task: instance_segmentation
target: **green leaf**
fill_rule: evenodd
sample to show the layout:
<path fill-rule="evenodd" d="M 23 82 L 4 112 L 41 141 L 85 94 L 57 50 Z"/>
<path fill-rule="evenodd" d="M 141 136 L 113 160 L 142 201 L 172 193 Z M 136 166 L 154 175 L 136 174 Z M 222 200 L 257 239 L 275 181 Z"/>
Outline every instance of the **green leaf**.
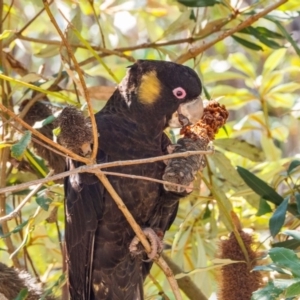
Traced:
<path fill-rule="evenodd" d="M 279 267 L 275 264 L 274 263 L 272 264 L 257 266 L 256 266 L 252 269 L 255 271 L 263 271 L 270 272 L 275 271 L 281 274 L 289 274 L 288 272 Z"/>
<path fill-rule="evenodd" d="M 245 29 L 246 32 L 244 33 L 248 33 L 255 37 L 261 42 L 270 48 L 274 49 L 278 49 L 283 47 L 274 41 L 268 39 L 265 34 L 266 32 L 264 33 L 263 34 L 261 29 L 260 30 L 254 27 L 251 26 Z M 279 35 L 279 36 L 283 37 L 280 35 Z M 261 28 L 263 27 L 259 27 Z M 271 32 L 270 30 L 269 32 Z M 273 31 L 272 33 L 274 33 Z"/>
<path fill-rule="evenodd" d="M 256 74 L 253 66 L 250 61 L 243 53 L 237 52 L 238 53 L 230 54 L 228 60 L 234 68 L 242 72 L 252 79 L 254 79 L 256 78 Z M 237 90 L 235 89 L 231 87 L 232 89 Z"/>
<path fill-rule="evenodd" d="M 291 93 L 295 92 L 295 91 L 300 89 L 300 84 L 295 82 L 291 82 L 287 83 L 278 85 L 273 88 L 272 88 L 270 92 L 275 93 Z"/>
<path fill-rule="evenodd" d="M 40 121 L 35 122 L 33 126 L 33 128 L 37 129 L 41 128 L 46 125 L 50 124 L 56 119 L 55 116 L 52 115 L 48 117 L 47 118 Z"/>
<path fill-rule="evenodd" d="M 294 251 L 284 248 L 273 248 L 269 250 L 269 255 L 273 262 L 280 266 L 289 270 L 290 270 L 295 277 L 300 277 L 300 260 L 297 256 Z"/>
<path fill-rule="evenodd" d="M 21 160 L 25 151 L 27 147 L 30 142 L 31 138 L 31 132 L 26 130 L 24 134 L 18 143 L 14 144 L 11 148 L 11 155 L 18 160 Z"/>
<path fill-rule="evenodd" d="M 254 27 L 256 31 L 265 36 L 271 38 L 282 39 L 286 38 L 283 35 L 278 33 L 279 32 L 272 31 L 265 27 L 257 26 L 258 27 Z"/>
<path fill-rule="evenodd" d="M 11 231 L 4 235 L 0 235 L 0 239 L 6 238 L 10 236 L 11 234 L 16 233 L 23 229 L 23 227 L 24 227 L 28 224 L 29 220 L 27 220 L 25 221 L 19 225 L 17 226 Z"/>
<path fill-rule="evenodd" d="M 289 286 L 286 291 L 285 296 L 286 297 L 290 297 L 299 296 L 300 294 L 300 280 L 295 283 Z"/>
<path fill-rule="evenodd" d="M 295 102 L 295 97 L 293 94 L 287 93 L 274 93 L 271 89 L 265 96 L 265 98 L 270 106 L 277 108 L 280 107 L 291 109 L 293 105 Z"/>
<path fill-rule="evenodd" d="M 268 282 L 267 286 L 254 292 L 252 295 L 251 300 L 277 300 L 279 295 L 282 293 L 282 289 L 275 287 L 273 282 Z"/>
<path fill-rule="evenodd" d="M 262 74 L 265 75 L 269 73 L 273 70 L 284 60 L 287 50 L 288 49 L 283 48 L 273 52 L 266 60 L 264 64 L 263 70 Z"/>
<path fill-rule="evenodd" d="M 295 239 L 290 239 L 292 240 L 288 240 L 281 242 L 274 243 L 273 242 L 272 247 L 279 247 L 286 248 L 294 250 L 297 249 L 300 245 L 300 241 Z"/>
<path fill-rule="evenodd" d="M 279 21 L 274 18 L 270 16 L 265 16 L 265 18 L 273 22 L 277 25 L 278 28 L 287 40 L 289 41 L 296 52 L 299 57 L 300 55 L 300 47 L 299 49 L 298 45 L 293 39 L 291 35 Z"/>
<path fill-rule="evenodd" d="M 13 299 L 15 300 L 23 300 L 27 299 L 28 295 L 28 290 L 29 289 L 25 288 L 21 290 L 16 298 Z"/>
<path fill-rule="evenodd" d="M 6 39 L 7 38 L 15 34 L 15 31 L 11 30 L 4 30 L 0 35 L 0 40 Z"/>
<path fill-rule="evenodd" d="M 284 223 L 286 215 L 287 208 L 288 206 L 289 198 L 286 198 L 277 208 L 273 214 L 269 221 L 269 225 L 271 233 L 272 237 L 276 236 L 281 229 Z"/>
<path fill-rule="evenodd" d="M 251 35 L 258 39 L 258 40 L 270 48 L 277 49 L 281 48 L 283 47 L 274 41 L 269 39 L 268 40 L 266 33 L 268 32 L 261 29 L 263 27 L 259 27 L 259 29 L 258 29 L 254 27 L 250 26 L 238 32 L 243 33 L 249 34 Z M 279 36 L 283 38 L 283 36 L 276 33 L 275 32 L 275 36 L 277 34 Z M 269 31 L 268 33 L 273 33 L 274 36 L 274 33 L 274 32 Z"/>
<path fill-rule="evenodd" d="M 41 49 L 37 52 L 33 54 L 35 56 L 39 58 L 49 58 L 55 56 L 59 54 L 59 50 L 60 48 L 56 45 L 47 45 Z"/>
<path fill-rule="evenodd" d="M 300 241 L 300 232 L 297 230 L 287 230 L 282 233 L 284 234 L 290 236 L 299 241 Z"/>
<path fill-rule="evenodd" d="M 201 7 L 214 6 L 215 4 L 219 4 L 222 2 L 218 0 L 176 0 L 180 3 L 188 7 Z"/>
<path fill-rule="evenodd" d="M 266 214 L 267 213 L 272 212 L 272 210 L 270 206 L 266 200 L 262 198 L 261 197 L 259 204 L 259 208 L 256 214 L 256 216 L 261 216 Z"/>
<path fill-rule="evenodd" d="M 237 42 L 246 47 L 253 50 L 258 51 L 263 50 L 263 48 L 262 47 L 258 45 L 241 38 L 236 36 L 237 35 L 232 35 L 231 37 Z"/>
<path fill-rule="evenodd" d="M 177 34 L 192 27 L 195 23 L 194 21 L 190 19 L 190 10 L 186 10 L 185 12 L 182 12 L 176 20 L 170 24 L 166 30 L 164 30 L 162 36 L 161 35 L 160 39 L 167 37 L 171 35 Z"/>
<path fill-rule="evenodd" d="M 224 184 L 227 183 L 235 190 L 244 185 L 244 181 L 241 178 L 237 172 L 235 167 L 233 167 L 232 162 L 231 160 L 226 157 L 223 153 L 219 152 L 215 152 L 211 157 L 211 161 L 212 160 L 219 171 L 219 174 L 221 174 L 225 181 Z M 216 173 L 216 177 L 218 176 Z"/>
<path fill-rule="evenodd" d="M 265 199 L 268 200 L 277 205 L 280 205 L 283 201 L 284 199 L 271 187 L 265 182 L 246 169 L 243 168 L 239 166 L 238 165 L 237 170 L 238 172 L 245 182 L 252 190 Z"/>
<path fill-rule="evenodd" d="M 206 87 L 204 86 L 203 85 L 203 89 L 206 99 L 211 99 L 211 97 Z"/>
<path fill-rule="evenodd" d="M 261 145 L 264 152 L 268 161 L 276 161 L 280 159 L 282 154 L 280 149 L 275 145 L 274 140 L 270 137 L 261 136 Z"/>
<path fill-rule="evenodd" d="M 43 195 L 37 197 L 36 200 L 37 204 L 42 207 L 45 211 L 48 211 L 50 205 L 52 201 L 52 199 L 48 197 L 45 196 L 45 194 L 41 194 Z M 42 192 L 44 192 L 43 190 Z"/>
<path fill-rule="evenodd" d="M 291 171 L 295 169 L 296 167 L 300 166 L 300 161 L 298 160 L 293 160 L 290 164 L 287 171 L 287 174 L 290 175 Z"/>
<path fill-rule="evenodd" d="M 214 145 L 231 152 L 236 153 L 253 161 L 257 162 L 261 162 L 265 160 L 265 156 L 261 149 L 257 148 L 256 146 L 252 145 L 247 142 L 246 141 L 232 138 L 229 138 L 225 139 L 218 139 L 214 141 Z"/>

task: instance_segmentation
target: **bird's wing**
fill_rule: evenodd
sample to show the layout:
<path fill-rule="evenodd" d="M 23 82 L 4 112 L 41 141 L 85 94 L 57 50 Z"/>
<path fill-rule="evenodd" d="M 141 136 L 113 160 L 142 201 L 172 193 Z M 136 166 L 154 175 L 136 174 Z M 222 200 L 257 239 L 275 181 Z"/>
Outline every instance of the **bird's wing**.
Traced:
<path fill-rule="evenodd" d="M 104 189 L 97 178 L 93 174 L 84 173 L 80 174 L 72 175 L 65 180 L 66 210 L 66 228 L 65 235 L 68 270 L 71 299 L 75 299 L 90 300 L 91 282 L 91 278 L 93 259 L 95 233 L 100 219 L 102 215 L 103 205 Z M 70 160 L 67 165 L 69 170 L 78 166 L 77 163 Z"/>

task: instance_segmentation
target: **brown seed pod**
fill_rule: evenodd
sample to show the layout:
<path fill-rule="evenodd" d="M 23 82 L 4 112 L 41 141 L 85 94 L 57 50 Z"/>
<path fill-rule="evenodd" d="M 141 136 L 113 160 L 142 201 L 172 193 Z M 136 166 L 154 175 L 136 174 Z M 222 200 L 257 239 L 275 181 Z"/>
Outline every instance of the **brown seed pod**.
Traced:
<path fill-rule="evenodd" d="M 241 299 L 250 300 L 252 293 L 262 286 L 262 276 L 260 272 L 252 270 L 256 264 L 257 260 L 257 253 L 252 250 L 253 242 L 252 236 L 242 230 L 238 230 L 247 252 L 249 259 L 249 264 L 245 263 L 245 262 L 229 264 L 222 267 L 219 280 L 218 279 L 219 285 L 218 300 L 224 300 Z M 233 232 L 232 232 L 227 240 L 220 241 L 219 248 L 218 258 L 229 259 L 239 261 L 245 261 L 244 255 L 239 245 Z"/>
<path fill-rule="evenodd" d="M 31 275 L 25 271 L 23 271 L 8 267 L 4 264 L 0 262 L 0 299 L 7 300 L 15 299 L 18 295 L 22 289 L 27 289 L 28 295 L 26 299 L 31 300 L 37 300 L 41 298 L 43 291 L 41 287 Z M 53 296 L 47 296 L 43 299 L 50 300 L 54 300 Z"/>
<path fill-rule="evenodd" d="M 215 135 L 221 127 L 225 124 L 228 117 L 228 112 L 224 105 L 220 105 L 217 101 L 209 101 L 208 105 L 204 109 L 202 118 L 194 125 L 186 125 L 180 130 L 183 137 L 178 140 L 176 145 L 175 145 L 173 153 L 177 153 L 191 151 L 208 150 L 208 146 L 210 141 L 214 140 Z M 163 176 L 163 180 L 174 183 L 189 186 L 193 181 L 197 172 L 205 167 L 206 163 L 204 155 L 194 155 L 186 157 L 182 157 L 171 159 L 168 162 Z M 185 192 L 185 189 L 183 188 L 168 184 L 164 184 L 165 190 L 181 193 Z M 183 119 L 182 115 L 180 119 Z"/>
<path fill-rule="evenodd" d="M 62 156 L 46 148 L 40 144 L 32 140 L 32 143 L 36 153 L 48 162 L 49 166 L 54 170 L 55 174 L 62 173 L 65 169 L 65 158 Z M 24 117 L 25 122 L 32 126 L 37 122 L 45 119 L 53 114 L 52 110 L 48 106 L 41 102 L 36 102 L 29 110 Z M 41 133 L 53 141 L 53 132 L 52 132 L 55 127 L 53 123 L 50 123 L 36 130 Z M 30 100 L 24 100 L 20 107 L 20 111 L 22 111 L 24 107 Z M 36 137 L 34 138 L 38 140 L 42 143 L 45 143 Z"/>
<path fill-rule="evenodd" d="M 93 136 L 91 123 L 89 119 L 84 117 L 83 112 L 82 112 L 71 106 L 66 106 L 62 111 L 55 123 L 56 125 L 60 127 L 60 132 L 57 138 L 58 143 L 77 154 L 86 156 L 91 153 L 91 145 L 93 141 Z"/>

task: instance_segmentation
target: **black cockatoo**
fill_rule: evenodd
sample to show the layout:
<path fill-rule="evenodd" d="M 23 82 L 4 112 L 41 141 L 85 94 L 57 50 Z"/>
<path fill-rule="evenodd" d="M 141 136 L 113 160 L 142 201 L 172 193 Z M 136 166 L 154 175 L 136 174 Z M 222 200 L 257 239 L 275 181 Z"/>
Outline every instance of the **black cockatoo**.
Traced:
<path fill-rule="evenodd" d="M 66 232 L 65 236 L 70 290 L 71 299 L 81 299 L 132 300 L 143 299 L 143 282 L 152 265 L 145 253 L 140 255 L 131 250 L 137 245 L 132 245 L 135 234 L 123 215 L 109 194 L 95 176 L 89 173 L 81 173 L 66 178 L 65 183 L 66 205 Z M 183 106 L 198 102 L 198 120 L 201 116 L 202 102 L 200 98 L 202 87 L 201 82 L 194 70 L 188 67 L 169 62 L 145 60 L 140 60 L 130 67 L 126 75 L 102 110 L 95 115 L 99 136 L 98 163 L 146 158 L 167 154 L 171 143 L 164 131 L 173 114 L 180 108 L 185 111 Z M 173 222 L 177 212 L 179 200 L 183 195 L 166 191 L 162 184 L 150 181 L 139 180 L 117 176 L 109 176 L 108 179 L 128 208 L 137 222 L 145 231 L 149 237 L 153 231 L 163 235 Z M 110 168 L 109 171 L 162 179 L 166 165 L 163 161 L 151 163 Z M 68 160 L 68 170 L 80 166 L 78 162 Z"/>

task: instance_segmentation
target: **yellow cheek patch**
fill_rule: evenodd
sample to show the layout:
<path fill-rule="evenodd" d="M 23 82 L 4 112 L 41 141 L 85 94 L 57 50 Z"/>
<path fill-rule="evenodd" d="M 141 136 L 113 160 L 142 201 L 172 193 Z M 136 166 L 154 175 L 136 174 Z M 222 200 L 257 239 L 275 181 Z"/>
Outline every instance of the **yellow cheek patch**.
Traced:
<path fill-rule="evenodd" d="M 151 104 L 157 101 L 159 95 L 161 91 L 161 84 L 159 80 L 155 71 L 151 71 L 142 76 L 141 81 L 141 83 L 138 92 L 138 100 L 144 104 Z"/>

